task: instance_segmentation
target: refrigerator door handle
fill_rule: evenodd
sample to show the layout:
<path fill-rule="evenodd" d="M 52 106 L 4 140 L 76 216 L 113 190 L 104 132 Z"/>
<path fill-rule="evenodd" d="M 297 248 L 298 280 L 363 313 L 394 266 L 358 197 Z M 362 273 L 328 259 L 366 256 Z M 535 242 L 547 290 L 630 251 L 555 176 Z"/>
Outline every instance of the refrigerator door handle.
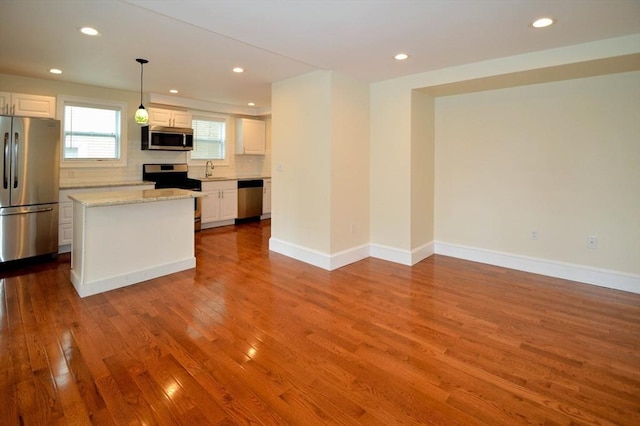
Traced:
<path fill-rule="evenodd" d="M 9 133 L 5 132 L 4 136 L 3 159 L 3 188 L 8 190 L 8 179 L 9 161 L 8 163 L 9 155 Z"/>
<path fill-rule="evenodd" d="M 17 172 L 18 164 L 18 152 L 19 134 L 17 131 L 14 135 L 14 155 L 12 171 L 13 171 L 13 188 L 17 188 L 18 186 L 18 170 Z"/>
<path fill-rule="evenodd" d="M 16 209 L 4 212 L 0 210 L 0 216 L 7 216 L 20 215 L 34 213 L 39 213 L 53 211 L 53 207 L 44 207 L 42 208 L 36 208 L 20 209 Z"/>

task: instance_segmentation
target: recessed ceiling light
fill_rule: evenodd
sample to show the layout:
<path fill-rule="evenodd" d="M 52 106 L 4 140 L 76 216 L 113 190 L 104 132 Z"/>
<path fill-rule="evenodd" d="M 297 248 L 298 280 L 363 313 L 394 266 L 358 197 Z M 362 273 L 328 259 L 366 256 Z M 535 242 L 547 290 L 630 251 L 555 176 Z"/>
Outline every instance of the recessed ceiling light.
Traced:
<path fill-rule="evenodd" d="M 255 106 L 255 103 L 254 102 L 250 102 L 246 105 L 251 106 Z"/>
<path fill-rule="evenodd" d="M 170 89 L 169 92 L 173 94 L 176 94 L 180 92 L 176 89 Z"/>
<path fill-rule="evenodd" d="M 49 70 L 50 73 L 55 74 L 62 74 L 62 71 L 61 70 L 56 68 L 53 68 Z"/>
<path fill-rule="evenodd" d="M 542 28 L 547 27 L 553 24 L 555 21 L 553 18 L 545 17 L 536 20 L 530 25 L 535 28 Z"/>
<path fill-rule="evenodd" d="M 100 34 L 99 31 L 94 28 L 90 27 L 82 27 L 80 30 L 83 34 L 91 36 L 97 36 Z"/>
<path fill-rule="evenodd" d="M 405 53 L 399 53 L 394 56 L 395 61 L 396 60 L 401 61 L 408 59 L 409 55 Z"/>
<path fill-rule="evenodd" d="M 233 67 L 233 72 L 238 73 L 243 73 L 244 71 L 244 69 L 240 67 L 235 67 L 234 69 Z"/>

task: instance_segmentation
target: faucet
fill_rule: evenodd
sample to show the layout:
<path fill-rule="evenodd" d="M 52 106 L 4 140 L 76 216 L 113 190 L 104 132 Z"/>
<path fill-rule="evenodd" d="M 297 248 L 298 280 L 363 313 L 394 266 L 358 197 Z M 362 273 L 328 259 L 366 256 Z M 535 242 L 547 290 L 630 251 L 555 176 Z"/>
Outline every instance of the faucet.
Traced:
<path fill-rule="evenodd" d="M 206 162 L 205 171 L 205 177 L 210 177 L 214 174 L 213 173 L 214 166 L 212 161 L 208 161 Z"/>

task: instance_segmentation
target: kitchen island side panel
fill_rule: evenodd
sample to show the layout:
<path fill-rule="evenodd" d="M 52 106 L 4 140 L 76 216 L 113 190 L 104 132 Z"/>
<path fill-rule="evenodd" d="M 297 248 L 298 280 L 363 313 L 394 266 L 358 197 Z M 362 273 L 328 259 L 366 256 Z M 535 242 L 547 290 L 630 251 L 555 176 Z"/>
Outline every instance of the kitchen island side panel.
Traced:
<path fill-rule="evenodd" d="M 78 213 L 83 220 L 74 223 L 74 240 L 72 246 L 72 281 L 79 295 L 83 297 L 144 281 L 195 267 L 193 220 L 193 198 L 142 203 L 89 207 L 74 201 L 74 216 Z"/>

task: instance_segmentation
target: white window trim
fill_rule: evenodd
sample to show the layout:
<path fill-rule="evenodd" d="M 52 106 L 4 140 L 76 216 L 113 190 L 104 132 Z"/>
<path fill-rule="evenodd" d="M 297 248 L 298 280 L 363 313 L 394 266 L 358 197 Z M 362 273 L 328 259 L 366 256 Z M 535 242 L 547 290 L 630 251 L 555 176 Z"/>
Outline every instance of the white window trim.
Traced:
<path fill-rule="evenodd" d="M 200 119 L 203 120 L 212 119 L 225 121 L 225 160 L 215 160 L 193 159 L 191 157 L 191 151 L 188 152 L 187 161 L 188 165 L 199 166 L 206 166 L 207 161 L 212 161 L 215 166 L 228 166 L 230 163 L 229 158 L 230 154 L 229 145 L 230 141 L 231 119 L 231 115 L 210 113 L 198 111 L 189 111 L 192 116 L 192 120 L 196 120 Z"/>
<path fill-rule="evenodd" d="M 64 111 L 66 103 L 81 104 L 91 107 L 99 108 L 104 107 L 114 107 L 119 108 L 121 112 L 120 129 L 120 159 L 94 159 L 90 160 L 82 159 L 64 159 L 64 142 L 60 143 L 60 168 L 84 168 L 88 167 L 101 168 L 125 167 L 127 164 L 127 149 L 128 145 L 127 130 L 128 119 L 127 110 L 127 105 L 125 102 L 69 96 L 61 94 L 58 98 L 56 116 L 61 122 L 61 141 L 65 140 Z"/>

